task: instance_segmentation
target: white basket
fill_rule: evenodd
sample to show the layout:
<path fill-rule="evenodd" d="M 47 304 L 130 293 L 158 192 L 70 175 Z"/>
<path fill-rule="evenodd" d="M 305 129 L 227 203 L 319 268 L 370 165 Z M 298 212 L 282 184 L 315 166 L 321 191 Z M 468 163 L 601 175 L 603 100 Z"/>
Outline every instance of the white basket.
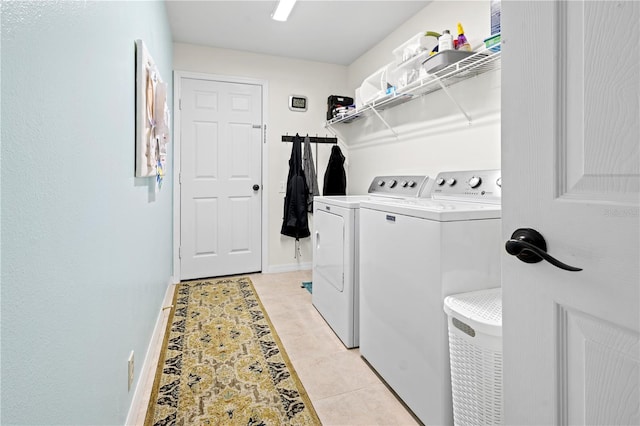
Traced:
<path fill-rule="evenodd" d="M 392 67 L 392 64 L 387 64 L 366 78 L 364 80 L 359 89 L 360 97 L 363 104 L 368 104 L 382 97 L 386 94 L 387 88 L 394 85 L 394 82 L 390 80 L 389 72 Z"/>
<path fill-rule="evenodd" d="M 421 63 L 429 57 L 429 53 L 438 43 L 438 39 L 431 36 L 426 36 L 424 31 L 415 35 L 392 51 L 395 59 L 393 68 L 389 71 L 390 79 L 396 82 L 397 89 L 400 89 L 412 83 L 418 79 L 426 76 L 426 72 L 422 69 Z"/>
<path fill-rule="evenodd" d="M 504 423 L 503 406 L 502 375 L 501 289 L 497 288 L 449 296 L 444 300 L 444 309 L 448 316 L 449 342 L 454 420 L 455 425 L 498 425 Z"/>

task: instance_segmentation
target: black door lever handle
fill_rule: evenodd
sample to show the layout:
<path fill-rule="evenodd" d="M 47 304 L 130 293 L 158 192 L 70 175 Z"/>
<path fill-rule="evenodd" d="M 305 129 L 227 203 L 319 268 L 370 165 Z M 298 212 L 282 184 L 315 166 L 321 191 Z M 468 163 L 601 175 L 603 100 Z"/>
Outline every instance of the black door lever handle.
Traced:
<path fill-rule="evenodd" d="M 545 260 L 558 268 L 570 271 L 581 271 L 582 269 L 568 265 L 554 258 L 546 252 L 546 242 L 541 234 L 534 229 L 526 228 L 521 228 L 516 230 L 505 244 L 505 248 L 508 253 L 515 256 L 522 261 L 528 263 L 536 263 Z"/>

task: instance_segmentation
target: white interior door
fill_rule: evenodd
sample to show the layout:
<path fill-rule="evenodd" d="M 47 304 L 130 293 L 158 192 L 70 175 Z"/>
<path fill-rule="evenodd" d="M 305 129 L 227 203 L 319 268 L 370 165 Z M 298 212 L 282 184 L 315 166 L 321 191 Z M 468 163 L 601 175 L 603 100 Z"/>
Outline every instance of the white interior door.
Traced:
<path fill-rule="evenodd" d="M 261 271 L 261 184 L 262 94 L 260 85 L 234 83 L 187 78 L 181 78 L 181 218 L 180 279 L 189 279 Z"/>
<path fill-rule="evenodd" d="M 505 252 L 503 259 L 503 318 L 505 424 L 583 424 L 614 425 L 640 423 L 639 365 L 640 287 L 639 218 L 640 160 L 640 1 L 601 1 L 502 1 L 502 123 L 503 235 L 506 240 L 516 228 L 534 228 L 546 239 L 548 253 L 565 263 L 583 269 L 577 273 L 562 270 L 545 261 L 526 264 Z"/>

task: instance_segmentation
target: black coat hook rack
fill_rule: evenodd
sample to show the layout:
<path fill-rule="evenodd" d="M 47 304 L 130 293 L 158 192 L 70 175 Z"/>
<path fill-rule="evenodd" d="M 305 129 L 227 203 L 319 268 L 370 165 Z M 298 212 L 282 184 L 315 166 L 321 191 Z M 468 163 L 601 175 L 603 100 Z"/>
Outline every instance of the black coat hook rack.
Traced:
<path fill-rule="evenodd" d="M 327 137 L 309 136 L 310 142 L 320 144 L 337 144 L 339 140 L 335 137 Z M 282 135 L 282 142 L 293 142 L 295 136 L 286 135 Z M 305 142 L 304 141 L 305 136 L 298 136 L 301 138 L 301 142 Z"/>

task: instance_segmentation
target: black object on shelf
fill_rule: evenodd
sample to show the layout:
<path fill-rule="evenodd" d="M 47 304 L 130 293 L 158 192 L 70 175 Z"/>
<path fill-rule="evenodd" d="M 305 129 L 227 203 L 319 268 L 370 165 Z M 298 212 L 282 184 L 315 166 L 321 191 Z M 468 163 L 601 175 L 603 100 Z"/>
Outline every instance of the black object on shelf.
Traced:
<path fill-rule="evenodd" d="M 334 95 L 328 96 L 327 105 L 327 120 L 330 120 L 336 116 L 340 112 L 345 112 L 348 108 L 354 104 L 354 99 L 350 97 L 344 96 Z"/>

